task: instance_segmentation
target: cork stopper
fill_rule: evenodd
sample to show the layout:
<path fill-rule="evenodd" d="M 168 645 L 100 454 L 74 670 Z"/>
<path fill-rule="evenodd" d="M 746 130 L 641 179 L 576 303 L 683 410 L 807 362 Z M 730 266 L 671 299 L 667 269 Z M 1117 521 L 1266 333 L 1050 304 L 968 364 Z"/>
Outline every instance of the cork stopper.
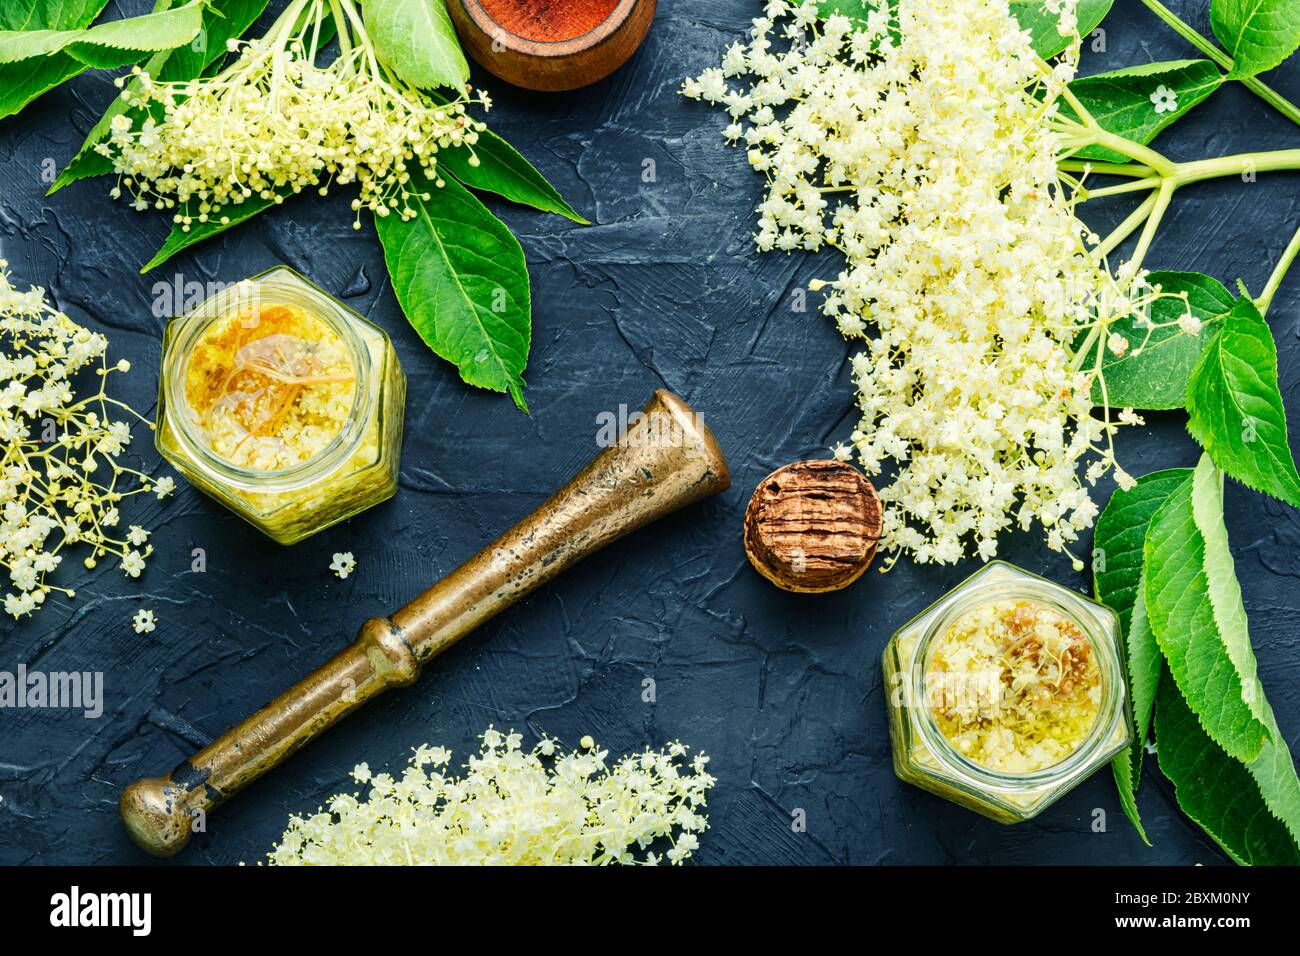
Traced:
<path fill-rule="evenodd" d="M 873 560 L 881 530 L 882 508 L 874 487 L 858 469 L 836 460 L 808 460 L 786 465 L 761 480 L 750 501 L 744 517 L 744 545 L 748 558 L 758 572 L 779 587 L 789 591 L 809 593 L 832 591 L 845 587 L 861 576 Z"/>

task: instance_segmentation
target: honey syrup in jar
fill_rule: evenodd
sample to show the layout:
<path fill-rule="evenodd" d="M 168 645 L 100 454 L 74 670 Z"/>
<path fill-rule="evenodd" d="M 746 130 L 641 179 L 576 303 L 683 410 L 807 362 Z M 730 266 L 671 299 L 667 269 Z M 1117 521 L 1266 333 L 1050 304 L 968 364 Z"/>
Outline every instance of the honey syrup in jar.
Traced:
<path fill-rule="evenodd" d="M 395 493 L 401 442 L 405 379 L 389 339 L 380 330 L 287 268 L 280 268 L 223 291 L 169 325 L 165 337 L 157 445 L 161 453 L 195 485 L 282 544 L 291 544 L 386 499 Z"/>

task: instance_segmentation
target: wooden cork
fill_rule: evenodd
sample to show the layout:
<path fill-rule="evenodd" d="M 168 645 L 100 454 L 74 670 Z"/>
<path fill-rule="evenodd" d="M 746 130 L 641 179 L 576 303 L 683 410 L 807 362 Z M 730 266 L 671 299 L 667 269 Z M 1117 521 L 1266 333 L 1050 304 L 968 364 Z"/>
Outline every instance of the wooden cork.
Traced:
<path fill-rule="evenodd" d="M 789 591 L 809 593 L 832 591 L 845 587 L 861 576 L 873 560 L 881 530 L 882 508 L 874 487 L 858 469 L 836 460 L 811 460 L 792 463 L 773 472 L 760 482 L 749 502 L 744 519 L 744 545 L 748 558 L 758 572 L 779 587 Z"/>

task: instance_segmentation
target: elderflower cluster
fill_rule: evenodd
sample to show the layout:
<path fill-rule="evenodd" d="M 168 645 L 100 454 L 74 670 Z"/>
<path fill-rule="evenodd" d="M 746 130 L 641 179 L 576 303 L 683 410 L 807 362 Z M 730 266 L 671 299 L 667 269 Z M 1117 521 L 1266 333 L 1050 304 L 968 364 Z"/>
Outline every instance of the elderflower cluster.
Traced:
<path fill-rule="evenodd" d="M 287 830 L 268 858 L 273 865 L 593 865 L 662 862 L 652 845 L 666 844 L 663 860 L 680 865 L 698 846 L 698 834 L 708 827 L 703 809 L 714 778 L 704 771 L 709 759 L 700 753 L 686 763 L 687 749 L 679 743 L 625 757 L 608 767 L 606 753 L 585 737 L 580 752 L 562 753 L 554 739 L 545 739 L 529 752 L 522 749 L 520 734 L 489 729 L 482 735 L 482 747 L 458 779 L 447 771 L 453 754 L 440 747 L 420 746 L 399 780 L 386 773 L 374 775 L 364 763 L 353 772 L 358 783 L 371 785 L 369 795 L 336 794 L 316 815 L 291 817 Z"/>
<path fill-rule="evenodd" d="M 857 459 L 869 475 L 892 470 L 881 542 L 893 559 L 905 552 L 920 562 L 953 563 L 972 550 L 984 560 L 995 556 L 1000 533 L 1040 524 L 1051 549 L 1066 550 L 1097 516 L 1088 485 L 1115 465 L 1111 438 L 1119 421 L 1093 416 L 1094 351 L 1073 344 L 1160 296 L 1135 275 L 1121 285 L 1088 246 L 1096 243 L 1058 179 L 1057 97 L 1073 75 L 1078 43 L 1054 66 L 1037 57 L 1004 0 L 898 0 L 895 17 L 883 3 L 859 22 L 837 14 L 821 20 L 817 4 L 769 0 L 748 41 L 728 48 L 721 65 L 685 82 L 683 94 L 723 106 L 732 119 L 723 137 L 746 144 L 750 164 L 768 180 L 754 239 L 760 251 L 837 248 L 847 263 L 836 279 L 811 285 L 827 291 L 822 308 L 848 340 L 863 343 L 851 363 L 861 421 L 836 456 Z M 1058 0 L 1062 32 L 1074 31 L 1073 2 Z"/>
<path fill-rule="evenodd" d="M 118 460 L 132 440 L 130 425 L 113 417 L 118 410 L 137 414 L 105 393 L 108 374 L 130 370 L 125 359 L 111 366 L 106 362 L 107 339 L 80 326 L 47 304 L 42 288 L 21 291 L 12 286 L 4 260 L 0 260 L 0 457 L 0 568 L 7 570 L 10 590 L 4 596 L 4 612 L 18 619 L 40 608 L 53 591 L 72 597 L 76 593 L 49 580 L 73 545 L 81 544 L 90 550 L 83 563 L 90 569 L 105 555 L 114 555 L 126 575 L 137 578 L 152 550 L 146 530 L 132 524 L 124 533 L 114 531 L 120 523 L 119 503 L 132 495 L 153 491 L 161 498 L 173 487 L 169 479 L 158 482 Z M 78 396 L 77 385 L 89 374 L 98 378 L 96 391 Z M 122 490 L 124 482 L 137 482 L 132 490 Z"/>
<path fill-rule="evenodd" d="M 325 196 L 330 184 L 360 183 L 360 196 L 351 205 L 357 213 L 364 207 L 382 217 L 393 213 L 411 219 L 412 173 L 421 170 L 438 186 L 444 185 L 437 172 L 437 150 L 464 145 L 471 149 L 486 125 L 465 115 L 468 98 L 443 103 L 389 77 L 363 36 L 323 67 L 316 64 L 315 30 L 329 9 L 318 0 L 294 0 L 264 38 L 250 42 L 231 40 L 228 47 L 239 56 L 215 77 L 161 83 L 137 67 L 121 97 L 131 109 L 114 116 L 108 138 L 94 148 L 111 161 L 121 184 L 112 191 L 115 199 L 128 192 L 136 209 L 169 209 L 184 232 L 197 223 L 230 222 L 229 208 L 251 200 L 281 202 L 284 196 L 314 186 Z M 351 0 L 338 0 L 346 11 L 356 13 Z M 471 100 L 491 108 L 486 94 Z"/>

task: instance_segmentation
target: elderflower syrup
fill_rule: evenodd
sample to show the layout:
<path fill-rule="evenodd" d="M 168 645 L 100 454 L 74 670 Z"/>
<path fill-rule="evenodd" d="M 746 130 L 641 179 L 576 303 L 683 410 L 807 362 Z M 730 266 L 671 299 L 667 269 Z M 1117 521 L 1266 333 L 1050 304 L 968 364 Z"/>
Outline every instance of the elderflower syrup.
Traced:
<path fill-rule="evenodd" d="M 883 665 L 887 689 L 894 768 L 899 778 L 1007 824 L 1032 818 L 1124 749 L 1131 740 L 1117 616 L 1109 608 L 1005 562 L 993 561 L 901 628 L 886 646 Z"/>
<path fill-rule="evenodd" d="M 157 448 L 190 482 L 282 544 L 292 544 L 391 497 L 397 489 L 406 379 L 386 334 L 288 268 L 280 267 L 222 291 L 168 325 L 165 335 Z"/>

